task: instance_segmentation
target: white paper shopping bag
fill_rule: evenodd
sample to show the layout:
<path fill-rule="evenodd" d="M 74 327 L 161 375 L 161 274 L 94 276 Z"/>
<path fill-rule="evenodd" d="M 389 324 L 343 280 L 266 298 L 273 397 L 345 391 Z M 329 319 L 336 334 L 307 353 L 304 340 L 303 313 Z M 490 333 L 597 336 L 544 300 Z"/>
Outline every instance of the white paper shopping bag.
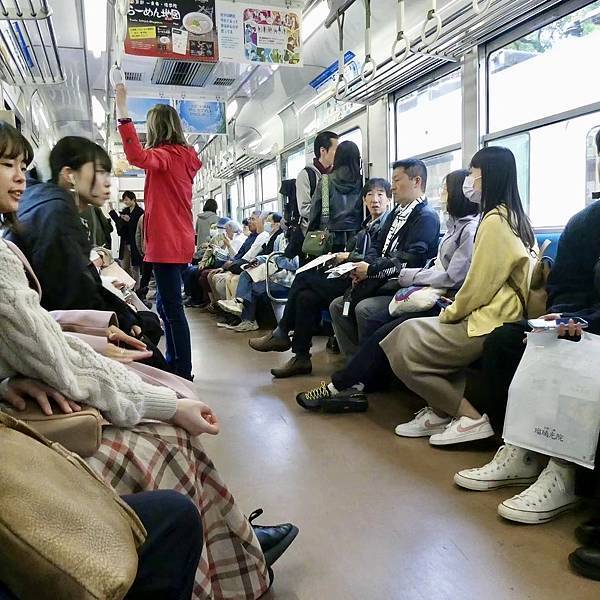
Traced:
<path fill-rule="evenodd" d="M 558 339 L 556 331 L 529 334 L 525 353 L 510 386 L 503 437 L 508 443 L 551 456 L 564 459 L 588 468 L 593 468 L 600 427 L 600 336 L 585 334 L 580 342 Z"/>

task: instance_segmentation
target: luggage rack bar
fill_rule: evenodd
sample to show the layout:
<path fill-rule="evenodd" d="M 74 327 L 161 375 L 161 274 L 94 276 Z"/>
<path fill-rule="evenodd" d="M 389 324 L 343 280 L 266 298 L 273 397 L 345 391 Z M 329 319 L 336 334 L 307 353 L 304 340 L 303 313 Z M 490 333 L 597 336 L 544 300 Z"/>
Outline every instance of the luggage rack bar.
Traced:
<path fill-rule="evenodd" d="M 11 85 L 20 86 L 25 85 L 38 86 L 59 84 L 66 81 L 59 55 L 57 42 L 52 20 L 52 12 L 46 0 L 0 0 L 0 79 Z"/>

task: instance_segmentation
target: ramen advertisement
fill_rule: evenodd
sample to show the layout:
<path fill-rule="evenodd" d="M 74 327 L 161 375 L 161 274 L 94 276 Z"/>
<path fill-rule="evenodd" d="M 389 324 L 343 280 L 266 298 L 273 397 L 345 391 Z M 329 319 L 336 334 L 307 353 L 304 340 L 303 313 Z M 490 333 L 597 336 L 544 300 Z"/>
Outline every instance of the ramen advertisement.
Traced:
<path fill-rule="evenodd" d="M 127 34 L 125 42 L 125 53 L 132 55 L 191 60 L 214 63 L 219 60 L 215 16 L 215 0 L 131 0 L 128 13 Z"/>
<path fill-rule="evenodd" d="M 218 33 L 220 59 L 225 61 L 282 65 L 287 66 L 302 66 L 301 37 L 302 3 L 287 3 L 285 7 L 263 6 L 244 2 L 216 0 L 216 18 Z"/>

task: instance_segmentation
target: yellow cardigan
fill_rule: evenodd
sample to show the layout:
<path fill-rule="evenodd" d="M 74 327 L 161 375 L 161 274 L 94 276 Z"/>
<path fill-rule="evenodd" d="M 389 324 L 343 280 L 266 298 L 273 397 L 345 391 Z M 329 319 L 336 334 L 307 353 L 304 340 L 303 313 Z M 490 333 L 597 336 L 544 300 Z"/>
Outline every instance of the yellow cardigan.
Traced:
<path fill-rule="evenodd" d="M 504 323 L 518 321 L 523 318 L 523 307 L 518 295 L 508 282 L 510 279 L 521 292 L 525 300 L 528 296 L 530 261 L 533 260 L 522 241 L 515 235 L 506 219 L 507 211 L 506 207 L 502 205 L 486 215 L 481 222 L 475 240 L 471 265 L 463 285 L 456 295 L 453 304 L 441 313 L 439 318 L 442 323 L 457 323 L 467 318 L 469 338 L 488 334 Z"/>

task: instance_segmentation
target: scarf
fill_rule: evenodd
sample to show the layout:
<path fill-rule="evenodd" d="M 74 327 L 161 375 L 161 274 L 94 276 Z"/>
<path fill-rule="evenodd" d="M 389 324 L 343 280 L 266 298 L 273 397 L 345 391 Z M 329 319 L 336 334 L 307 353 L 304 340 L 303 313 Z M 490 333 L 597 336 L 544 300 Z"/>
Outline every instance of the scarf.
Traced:
<path fill-rule="evenodd" d="M 424 201 L 421 197 L 410 204 L 410 205 L 403 207 L 399 205 L 394 209 L 395 217 L 387 235 L 383 249 L 383 256 L 388 256 L 393 253 L 394 253 L 398 245 L 399 234 L 402 229 L 415 208 Z"/>

